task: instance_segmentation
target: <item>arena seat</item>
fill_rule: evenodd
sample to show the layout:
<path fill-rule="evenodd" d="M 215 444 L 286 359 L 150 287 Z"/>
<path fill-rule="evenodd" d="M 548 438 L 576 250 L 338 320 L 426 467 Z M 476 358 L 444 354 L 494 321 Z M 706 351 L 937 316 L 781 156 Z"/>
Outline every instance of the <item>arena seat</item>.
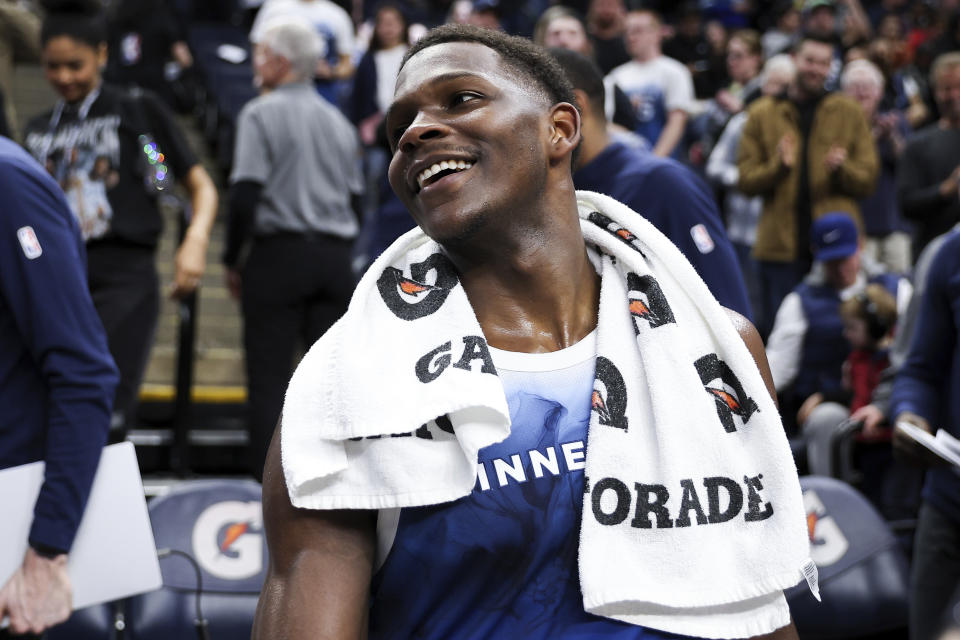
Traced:
<path fill-rule="evenodd" d="M 171 549 L 174 553 L 161 561 L 163 586 L 160 590 L 132 598 L 127 603 L 125 638 L 136 640 L 159 640 L 200 638 L 196 628 L 198 571 L 202 580 L 200 603 L 203 617 L 208 621 L 209 638 L 217 639 L 250 638 L 253 619 L 267 564 L 267 551 L 263 536 L 260 484 L 251 480 L 196 480 L 182 483 L 165 495 L 155 499 L 148 505 L 158 550 Z M 179 553 L 190 555 L 191 560 Z"/>
<path fill-rule="evenodd" d="M 109 604 L 97 605 L 75 611 L 67 621 L 49 630 L 44 636 L 45 640 L 112 640 L 120 637 L 115 627 L 115 617 L 121 604 Z"/>
<path fill-rule="evenodd" d="M 908 566 L 907 559 L 887 524 L 864 496 L 845 483 L 829 477 L 805 476 L 801 480 L 811 545 L 811 556 L 818 565 L 821 602 L 816 601 L 804 582 L 788 591 L 787 597 L 800 637 L 804 640 L 906 637 L 908 585 Z"/>

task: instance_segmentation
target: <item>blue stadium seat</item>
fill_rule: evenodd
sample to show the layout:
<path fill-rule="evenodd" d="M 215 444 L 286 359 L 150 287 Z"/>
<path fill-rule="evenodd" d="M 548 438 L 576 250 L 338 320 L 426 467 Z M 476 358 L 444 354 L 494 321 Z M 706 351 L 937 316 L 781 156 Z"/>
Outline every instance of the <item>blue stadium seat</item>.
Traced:
<path fill-rule="evenodd" d="M 44 636 L 45 640 L 111 640 L 117 636 L 114 628 L 116 610 L 113 603 L 109 604 L 97 605 L 75 611 L 67 621 L 48 631 Z"/>
<path fill-rule="evenodd" d="M 818 566 L 822 603 L 815 600 L 804 583 L 788 591 L 787 598 L 798 630 L 803 640 L 867 638 L 881 636 L 906 638 L 908 585 L 908 566 L 907 559 L 887 524 L 864 496 L 845 483 L 829 477 L 806 476 L 801 478 L 811 543 L 811 555 Z"/>
<path fill-rule="evenodd" d="M 154 500 L 148 505 L 158 550 L 169 549 L 187 553 L 197 562 L 202 579 L 202 616 L 208 620 L 210 637 L 216 640 L 228 640 L 250 637 L 253 619 L 267 564 L 267 550 L 263 535 L 260 485 L 252 480 L 198 480 L 183 483 L 167 494 Z M 124 637 L 134 640 L 188 640 L 198 637 L 195 625 L 196 614 L 197 574 L 194 565 L 183 556 L 173 555 L 160 561 L 164 585 L 160 590 L 132 598 L 127 607 L 127 632 Z"/>

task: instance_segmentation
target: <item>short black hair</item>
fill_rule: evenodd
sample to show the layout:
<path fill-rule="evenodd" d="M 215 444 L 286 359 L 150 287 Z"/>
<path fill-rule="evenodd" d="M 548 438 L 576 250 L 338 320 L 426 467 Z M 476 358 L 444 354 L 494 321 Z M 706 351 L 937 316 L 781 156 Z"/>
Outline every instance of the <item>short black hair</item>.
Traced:
<path fill-rule="evenodd" d="M 805 30 L 801 35 L 795 45 L 794 52 L 799 52 L 799 51 L 804 43 L 810 41 L 815 42 L 833 47 L 836 47 L 838 43 L 838 39 L 835 35 L 821 31 L 813 30 Z"/>
<path fill-rule="evenodd" d="M 45 0 L 42 4 L 47 13 L 41 28 L 41 42 L 44 46 L 53 38 L 65 36 L 94 48 L 106 43 L 108 35 L 107 22 L 99 3 L 94 0 Z"/>
<path fill-rule="evenodd" d="M 594 112 L 604 114 L 605 90 L 602 73 L 595 62 L 578 52 L 558 47 L 547 49 L 558 62 L 575 89 L 583 91 L 587 95 Z"/>
<path fill-rule="evenodd" d="M 566 102 L 578 108 L 571 83 L 558 63 L 545 49 L 524 38 L 469 25 L 451 23 L 440 26 L 429 31 L 407 51 L 401 64 L 401 69 L 416 54 L 430 47 L 441 44 L 459 42 L 476 43 L 487 47 L 498 53 L 504 63 L 524 78 L 535 82 L 553 103 Z"/>

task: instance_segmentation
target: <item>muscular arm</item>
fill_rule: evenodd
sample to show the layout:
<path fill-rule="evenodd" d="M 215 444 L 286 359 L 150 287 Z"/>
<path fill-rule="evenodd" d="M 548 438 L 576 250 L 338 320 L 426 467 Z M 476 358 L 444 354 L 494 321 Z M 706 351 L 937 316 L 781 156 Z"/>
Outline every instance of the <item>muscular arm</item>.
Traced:
<path fill-rule="evenodd" d="M 733 310 L 725 309 L 731 321 L 750 352 L 757 366 L 771 396 L 776 404 L 776 394 L 762 341 L 757 331 L 750 321 Z M 753 640 L 797 640 L 798 636 L 793 622 L 769 634 L 754 637 Z"/>
<path fill-rule="evenodd" d="M 267 455 L 263 486 L 264 521 L 270 558 L 267 576 L 258 604 L 252 638 L 256 640 L 296 640 L 361 639 L 366 637 L 368 599 L 375 552 L 376 512 L 358 510 L 326 511 L 299 509 L 291 505 L 281 466 L 279 427 Z"/>

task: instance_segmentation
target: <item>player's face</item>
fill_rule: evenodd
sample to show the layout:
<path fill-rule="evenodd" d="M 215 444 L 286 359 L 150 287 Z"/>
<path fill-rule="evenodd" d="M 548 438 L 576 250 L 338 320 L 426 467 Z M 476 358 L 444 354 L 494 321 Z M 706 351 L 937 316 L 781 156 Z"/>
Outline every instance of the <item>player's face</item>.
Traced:
<path fill-rule="evenodd" d="M 501 61 L 498 53 L 480 44 L 457 42 L 432 46 L 417 53 L 406 64 L 398 77 L 394 100 L 385 119 L 393 155 L 388 174 L 391 186 L 427 235 L 441 243 L 467 240 L 490 222 L 499 228 L 508 223 L 508 212 L 523 209 L 525 203 L 544 191 L 548 166 L 547 149 L 551 133 L 549 101 L 534 83 L 523 79 Z"/>
<path fill-rule="evenodd" d="M 62 98 L 68 102 L 79 101 L 86 97 L 100 82 L 100 69 L 106 62 L 106 44 L 95 47 L 66 36 L 58 36 L 50 39 L 44 47 L 42 57 L 45 75 L 48 82 Z"/>

